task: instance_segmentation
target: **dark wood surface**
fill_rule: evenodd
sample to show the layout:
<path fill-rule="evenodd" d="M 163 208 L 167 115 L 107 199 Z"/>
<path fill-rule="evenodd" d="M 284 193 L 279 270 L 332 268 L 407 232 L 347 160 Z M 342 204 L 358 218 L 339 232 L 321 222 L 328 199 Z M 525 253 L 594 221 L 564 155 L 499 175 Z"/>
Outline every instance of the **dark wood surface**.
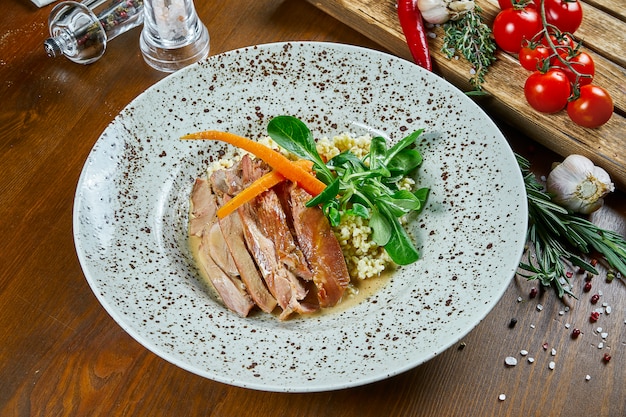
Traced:
<path fill-rule="evenodd" d="M 72 230 L 72 209 L 74 192 L 85 158 L 102 131 L 121 109 L 146 88 L 165 76 L 145 65 L 138 49 L 139 28 L 112 40 L 103 59 L 86 67 L 61 58 L 52 60 L 44 55 L 42 43 L 47 35 L 47 19 L 52 5 L 39 9 L 26 0 L 5 0 L 0 18 L 0 329 L 0 415 L 5 416 L 338 416 L 626 416 L 626 280 L 605 281 L 603 274 L 594 278 L 591 293 L 582 292 L 583 276 L 573 276 L 579 300 L 570 300 L 567 306 L 549 290 L 530 300 L 528 291 L 537 284 L 516 276 L 495 309 L 463 340 L 464 348 L 456 345 L 422 366 L 385 381 L 342 391 L 306 394 L 267 393 L 228 386 L 196 376 L 157 357 L 127 335 L 100 306 L 84 278 L 74 250 Z M 196 1 L 197 11 L 211 33 L 211 55 L 254 44 L 291 40 L 314 40 L 347 43 L 382 49 L 368 39 L 303 0 L 241 0 L 236 2 Z M 502 129 L 516 151 L 530 158 L 537 173 L 545 173 L 556 156 L 503 124 Z M 607 199 L 607 205 L 592 217 L 601 226 L 626 234 L 626 195 L 619 190 Z M 603 314 L 597 323 L 589 322 L 589 313 L 604 302 L 613 308 L 610 315 Z M 513 368 L 503 365 L 506 356 L 516 356 L 520 363 Z M 594 306 L 589 302 L 592 293 L 602 291 L 601 303 Z M 531 365 L 518 353 L 524 348 L 536 360 Z M 609 334 L 600 350 L 598 327 Z M 569 337 L 574 326 L 583 330 L 578 340 Z M 604 352 L 613 356 L 609 363 L 603 361 Z M 512 318 L 519 320 L 513 329 L 508 326 Z M 549 361 L 555 361 L 555 370 L 549 370 Z"/>

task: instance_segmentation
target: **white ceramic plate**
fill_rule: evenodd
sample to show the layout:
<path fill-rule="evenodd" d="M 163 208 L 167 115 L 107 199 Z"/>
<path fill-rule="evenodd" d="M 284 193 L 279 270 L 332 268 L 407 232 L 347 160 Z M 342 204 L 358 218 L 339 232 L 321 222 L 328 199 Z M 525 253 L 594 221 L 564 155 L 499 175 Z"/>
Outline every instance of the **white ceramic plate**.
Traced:
<path fill-rule="evenodd" d="M 306 392 L 340 389 L 380 380 L 413 368 L 445 350 L 474 328 L 499 300 L 513 276 L 523 250 L 527 215 L 523 180 L 507 142 L 486 114 L 461 92 L 437 76 L 397 57 L 357 47 L 324 43 L 283 43 L 251 47 L 222 54 L 168 76 L 132 101 L 103 132 L 86 161 L 77 189 L 74 212 L 74 233 L 77 252 L 88 283 L 106 310 L 133 338 L 164 359 L 194 373 L 227 384 L 269 391 Z M 184 133 L 206 129 L 228 130 L 254 138 L 265 136 L 268 119 L 281 114 L 291 114 L 305 121 L 317 137 L 350 131 L 354 134 L 374 132 L 396 141 L 415 129 L 426 129 L 419 147 L 425 159 L 419 178 L 420 185 L 432 188 L 428 206 L 410 229 L 423 256 L 417 263 L 400 269 L 383 289 L 364 302 L 342 312 L 283 322 L 263 313 L 244 319 L 226 310 L 203 285 L 187 245 L 188 197 L 194 179 L 228 147 L 222 144 L 177 139 Z"/>

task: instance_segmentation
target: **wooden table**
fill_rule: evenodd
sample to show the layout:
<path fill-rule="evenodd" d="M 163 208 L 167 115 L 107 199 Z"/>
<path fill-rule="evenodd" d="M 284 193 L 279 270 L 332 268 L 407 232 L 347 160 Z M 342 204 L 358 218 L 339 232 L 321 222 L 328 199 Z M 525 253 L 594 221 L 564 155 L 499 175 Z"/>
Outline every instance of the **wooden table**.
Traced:
<path fill-rule="evenodd" d="M 516 276 L 495 309 L 459 344 L 421 366 L 388 380 L 343 391 L 305 394 L 268 393 L 232 387 L 198 377 L 159 358 L 128 336 L 101 307 L 87 284 L 75 255 L 72 231 L 73 195 L 82 166 L 96 139 L 116 114 L 137 95 L 164 76 L 144 64 L 138 48 L 138 28 L 112 41 L 103 59 L 87 67 L 66 60 L 46 58 L 42 47 L 51 5 L 38 9 L 26 0 L 6 0 L 0 18 L 0 251 L 0 416 L 115 416 L 362 416 L 626 416 L 626 279 L 605 282 L 603 274 L 593 279 L 593 291 L 584 294 L 582 275 L 573 277 L 580 300 L 570 300 L 566 307 L 551 290 L 529 299 L 529 291 L 534 284 Z M 258 43 L 291 40 L 312 40 L 348 43 L 382 49 L 371 41 L 303 0 L 240 0 L 236 2 L 195 2 L 200 16 L 210 30 L 213 54 Z M 545 173 L 556 156 L 503 124 L 502 129 L 516 151 L 530 158 L 537 173 Z M 621 190 L 608 197 L 606 206 L 592 217 L 600 225 L 626 234 L 626 195 Z M 590 324 L 589 313 L 605 301 L 613 311 Z M 518 358 L 519 365 L 508 368 L 503 362 L 508 355 Z M 603 292 L 600 304 L 590 305 L 591 293 Z M 570 337 L 573 327 L 583 330 L 578 340 Z M 613 356 L 609 363 L 602 361 L 606 352 Z M 510 329 L 511 318 L 517 318 L 517 325 Z"/>

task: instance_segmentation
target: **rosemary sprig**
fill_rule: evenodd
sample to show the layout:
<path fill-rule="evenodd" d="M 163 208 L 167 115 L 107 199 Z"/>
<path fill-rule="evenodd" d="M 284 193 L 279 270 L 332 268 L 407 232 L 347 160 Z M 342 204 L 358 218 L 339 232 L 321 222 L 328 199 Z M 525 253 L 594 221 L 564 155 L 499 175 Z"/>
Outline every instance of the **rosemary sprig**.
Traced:
<path fill-rule="evenodd" d="M 452 58 L 458 51 L 473 67 L 475 72 L 469 81 L 477 91 L 482 91 L 482 86 L 489 67 L 496 59 L 495 55 L 496 45 L 491 33 L 489 26 L 482 22 L 481 15 L 482 9 L 476 5 L 473 10 L 462 15 L 458 20 L 454 21 L 450 20 L 444 24 L 444 39 L 442 50 L 448 58 Z"/>
<path fill-rule="evenodd" d="M 520 275 L 530 280 L 538 279 L 543 286 L 554 286 L 560 298 L 567 294 L 575 297 L 570 289 L 571 285 L 565 269 L 565 261 L 593 274 L 598 274 L 597 268 L 573 252 L 588 255 L 593 249 L 603 256 L 609 266 L 620 272 L 622 276 L 626 276 L 626 240 L 616 232 L 606 230 L 552 202 L 550 194 L 544 191 L 544 185 L 538 181 L 530 169 L 530 162 L 521 156 L 515 155 L 523 175 L 527 194 L 529 221 L 527 238 L 533 247 L 536 261 L 533 265 L 530 255 L 527 262 L 520 262 L 519 268 L 527 273 L 520 273 Z"/>

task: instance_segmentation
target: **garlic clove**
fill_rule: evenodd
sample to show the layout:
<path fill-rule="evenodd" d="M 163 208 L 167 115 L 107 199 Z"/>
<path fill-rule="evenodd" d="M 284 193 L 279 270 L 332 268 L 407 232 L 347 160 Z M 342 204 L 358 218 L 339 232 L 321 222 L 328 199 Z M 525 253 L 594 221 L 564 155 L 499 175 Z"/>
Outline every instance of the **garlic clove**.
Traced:
<path fill-rule="evenodd" d="M 614 190 L 614 185 L 611 181 L 609 174 L 603 169 L 594 165 L 592 161 L 582 155 L 570 155 L 560 164 L 555 167 L 548 176 L 545 189 L 553 195 L 554 202 L 575 213 L 588 214 L 601 208 L 604 202 L 603 197 Z"/>

